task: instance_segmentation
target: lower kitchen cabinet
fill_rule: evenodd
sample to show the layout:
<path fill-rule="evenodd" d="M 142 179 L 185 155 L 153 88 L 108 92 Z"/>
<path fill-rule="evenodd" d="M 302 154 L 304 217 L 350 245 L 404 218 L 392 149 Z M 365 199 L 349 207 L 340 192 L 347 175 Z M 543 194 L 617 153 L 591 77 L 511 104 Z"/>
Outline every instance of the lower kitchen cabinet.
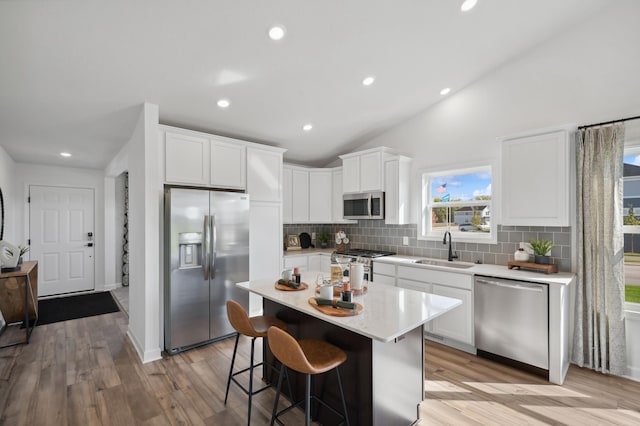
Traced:
<path fill-rule="evenodd" d="M 473 303 L 472 292 L 469 290 L 443 286 L 434 284 L 431 289 L 431 293 L 438 295 L 455 298 L 463 301 L 461 306 L 433 320 L 432 325 L 431 332 L 436 335 L 453 339 L 470 345 L 474 344 L 473 336 L 474 330 Z"/>
<path fill-rule="evenodd" d="M 308 271 L 318 271 L 328 275 L 330 272 L 331 254 L 309 253 L 311 254 L 298 254 L 285 256 L 283 264 L 284 269 L 292 269 L 297 267 L 301 272 Z"/>
<path fill-rule="evenodd" d="M 379 284 L 385 284 L 455 298 L 462 301 L 462 305 L 424 325 L 429 337 L 460 349 L 473 352 L 474 338 L 473 292 L 473 276 L 459 273 L 432 269 L 416 266 L 395 265 L 387 263 L 374 262 L 374 283 Z"/>

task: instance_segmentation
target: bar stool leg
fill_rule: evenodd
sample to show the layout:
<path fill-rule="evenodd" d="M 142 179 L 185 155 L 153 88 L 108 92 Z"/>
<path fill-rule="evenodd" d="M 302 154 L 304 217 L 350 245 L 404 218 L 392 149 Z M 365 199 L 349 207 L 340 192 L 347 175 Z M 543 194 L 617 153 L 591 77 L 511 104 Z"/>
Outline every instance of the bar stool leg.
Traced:
<path fill-rule="evenodd" d="M 250 359 L 249 378 L 249 382 L 248 405 L 248 420 L 247 425 L 250 425 L 251 414 L 252 410 L 253 383 L 254 358 L 254 348 L 256 337 L 253 337 L 251 341 L 251 352 Z"/>
<path fill-rule="evenodd" d="M 277 408 L 280 395 L 282 382 L 283 378 L 284 375 L 287 374 L 287 367 L 283 364 L 281 367 L 278 382 L 275 400 L 271 419 L 270 426 L 273 426 L 275 419 L 276 421 Z"/>
<path fill-rule="evenodd" d="M 310 426 L 311 402 L 311 375 L 306 373 L 305 382 L 305 426 Z"/>
<path fill-rule="evenodd" d="M 235 361 L 240 335 L 239 333 L 236 333 L 236 338 L 233 355 L 232 356 L 232 360 L 230 368 L 229 373 L 226 390 L 224 404 L 226 405 L 231 382 L 232 378 L 233 369 Z"/>
<path fill-rule="evenodd" d="M 346 402 L 344 394 L 340 376 L 339 369 L 337 366 L 335 369 L 337 375 L 338 383 L 342 401 L 343 409 L 346 425 L 349 426 L 348 412 L 347 411 Z"/>

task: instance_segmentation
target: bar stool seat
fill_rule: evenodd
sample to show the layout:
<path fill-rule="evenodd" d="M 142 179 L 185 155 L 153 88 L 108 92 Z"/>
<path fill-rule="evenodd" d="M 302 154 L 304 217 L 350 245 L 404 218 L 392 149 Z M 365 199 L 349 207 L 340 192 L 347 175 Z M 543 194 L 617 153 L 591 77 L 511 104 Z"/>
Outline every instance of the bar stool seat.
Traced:
<path fill-rule="evenodd" d="M 226 304 L 227 308 L 227 316 L 232 326 L 236 331 L 236 339 L 227 384 L 224 402 L 226 406 L 230 387 L 232 381 L 240 387 L 248 397 L 248 417 L 247 424 L 250 425 L 252 405 L 252 396 L 270 387 L 269 385 L 263 387 L 257 390 L 253 391 L 253 372 L 254 368 L 264 365 L 278 371 L 276 368 L 263 362 L 254 364 L 254 347 L 256 338 L 262 338 L 267 337 L 268 331 L 271 327 L 286 330 L 287 324 L 276 317 L 270 316 L 259 316 L 249 317 L 243 306 L 232 300 L 228 300 Z M 250 366 L 234 373 L 233 370 L 239 341 L 241 334 L 252 338 L 251 343 Z M 235 376 L 246 372 L 249 371 L 249 388 L 247 389 L 240 383 L 236 380 Z"/>
<path fill-rule="evenodd" d="M 283 426 L 278 417 L 299 405 L 305 403 L 305 425 L 310 425 L 310 405 L 312 399 L 318 402 L 343 419 L 344 423 L 349 424 L 345 399 L 338 367 L 347 360 L 347 355 L 343 350 L 325 341 L 310 339 L 297 340 L 285 331 L 272 326 L 268 331 L 268 342 L 270 350 L 278 360 L 282 363 L 274 406 L 272 414 L 271 425 L 275 422 Z M 336 371 L 343 408 L 343 415 L 311 393 L 311 376 L 327 372 L 333 369 Z M 288 368 L 305 375 L 306 383 L 305 398 L 278 412 L 277 407 L 283 378 Z"/>

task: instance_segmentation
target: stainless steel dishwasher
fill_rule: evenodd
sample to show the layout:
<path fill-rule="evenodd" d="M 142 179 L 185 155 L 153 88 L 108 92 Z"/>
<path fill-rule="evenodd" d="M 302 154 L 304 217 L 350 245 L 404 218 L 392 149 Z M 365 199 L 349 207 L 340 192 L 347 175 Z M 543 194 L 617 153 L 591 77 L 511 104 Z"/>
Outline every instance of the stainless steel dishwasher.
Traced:
<path fill-rule="evenodd" d="M 476 276 L 474 286 L 475 341 L 479 356 L 484 353 L 493 354 L 543 369 L 549 370 L 548 307 L 548 285 L 522 281 L 482 276 Z"/>

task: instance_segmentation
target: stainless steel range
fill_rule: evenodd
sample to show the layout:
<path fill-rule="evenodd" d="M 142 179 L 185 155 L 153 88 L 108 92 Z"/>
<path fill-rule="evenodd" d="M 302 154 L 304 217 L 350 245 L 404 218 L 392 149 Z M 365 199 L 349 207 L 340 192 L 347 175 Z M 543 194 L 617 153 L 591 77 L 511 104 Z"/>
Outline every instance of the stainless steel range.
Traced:
<path fill-rule="evenodd" d="M 350 263 L 355 262 L 365 264 L 365 279 L 371 281 L 373 280 L 373 259 L 375 258 L 397 254 L 395 252 L 387 251 L 362 249 L 354 248 L 342 250 L 336 250 L 332 255 L 332 261 L 335 260 L 340 263 Z"/>

